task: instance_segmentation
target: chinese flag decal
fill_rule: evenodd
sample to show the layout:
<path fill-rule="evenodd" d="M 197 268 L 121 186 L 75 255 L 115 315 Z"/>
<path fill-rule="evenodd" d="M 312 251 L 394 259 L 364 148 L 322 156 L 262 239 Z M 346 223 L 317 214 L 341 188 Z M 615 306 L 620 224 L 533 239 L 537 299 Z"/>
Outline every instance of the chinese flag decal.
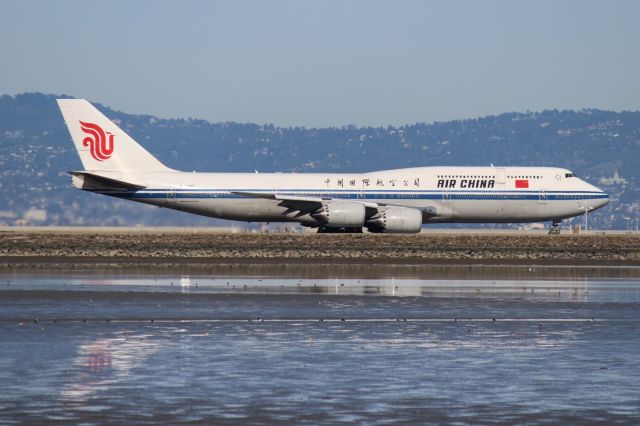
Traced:
<path fill-rule="evenodd" d="M 529 188 L 529 181 L 526 179 L 522 180 L 515 180 L 515 187 L 518 188 Z"/>

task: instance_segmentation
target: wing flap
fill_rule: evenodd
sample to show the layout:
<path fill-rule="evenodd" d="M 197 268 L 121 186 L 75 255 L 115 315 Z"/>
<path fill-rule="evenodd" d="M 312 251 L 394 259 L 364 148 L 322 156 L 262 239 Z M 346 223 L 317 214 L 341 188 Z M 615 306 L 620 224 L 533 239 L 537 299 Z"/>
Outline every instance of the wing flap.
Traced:
<path fill-rule="evenodd" d="M 280 201 L 279 205 L 304 213 L 316 211 L 328 202 L 330 202 L 334 198 L 322 197 L 315 197 L 299 196 L 264 193 L 258 193 L 238 191 L 234 191 L 231 193 L 248 197 L 267 199 L 276 200 Z M 358 202 L 365 205 L 369 209 L 373 209 L 377 210 L 380 206 L 376 203 L 368 202 L 358 200 L 352 202 Z"/>
<path fill-rule="evenodd" d="M 280 201 L 279 205 L 286 207 L 294 211 L 298 211 L 302 213 L 307 213 L 315 211 L 322 207 L 323 203 L 330 199 L 328 199 L 317 197 L 310 197 L 292 196 L 264 193 L 258 193 L 238 191 L 232 191 L 233 194 L 249 197 Z"/>

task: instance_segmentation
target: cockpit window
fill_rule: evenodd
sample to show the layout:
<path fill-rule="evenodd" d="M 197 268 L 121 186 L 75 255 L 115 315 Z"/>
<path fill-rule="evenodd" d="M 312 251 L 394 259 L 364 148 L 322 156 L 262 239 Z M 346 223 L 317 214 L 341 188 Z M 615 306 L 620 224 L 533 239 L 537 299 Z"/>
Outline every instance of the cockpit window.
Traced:
<path fill-rule="evenodd" d="M 565 178 L 569 178 L 574 177 L 576 176 L 572 173 L 566 173 L 565 176 Z"/>

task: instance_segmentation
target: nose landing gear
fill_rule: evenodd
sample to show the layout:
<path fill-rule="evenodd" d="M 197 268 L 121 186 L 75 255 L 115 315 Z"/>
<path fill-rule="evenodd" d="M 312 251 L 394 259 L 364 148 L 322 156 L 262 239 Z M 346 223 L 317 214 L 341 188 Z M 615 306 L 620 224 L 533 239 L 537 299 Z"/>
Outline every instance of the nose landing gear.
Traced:
<path fill-rule="evenodd" d="M 560 221 L 555 221 L 556 220 L 553 221 L 548 233 L 550 235 L 559 235 L 560 233 L 560 229 L 559 224 L 560 226 Z"/>

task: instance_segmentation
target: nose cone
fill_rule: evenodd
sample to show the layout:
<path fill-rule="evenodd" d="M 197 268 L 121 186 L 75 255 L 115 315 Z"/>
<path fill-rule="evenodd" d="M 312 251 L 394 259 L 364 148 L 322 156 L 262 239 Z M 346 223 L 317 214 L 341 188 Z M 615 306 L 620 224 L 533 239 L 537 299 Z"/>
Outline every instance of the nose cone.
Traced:
<path fill-rule="evenodd" d="M 605 192 L 599 188 L 593 186 L 598 193 L 595 196 L 591 201 L 590 206 L 593 210 L 598 209 L 608 204 L 610 200 L 609 195 Z"/>
<path fill-rule="evenodd" d="M 604 192 L 601 193 L 600 198 L 596 198 L 594 201 L 594 209 L 597 209 L 602 207 L 608 204 L 610 200 L 609 195 Z"/>
<path fill-rule="evenodd" d="M 583 201 L 584 202 L 578 203 L 583 207 L 579 207 L 582 211 L 586 208 L 591 211 L 598 209 L 604 206 L 609 203 L 609 196 L 606 192 L 599 188 L 583 180 L 580 180 L 581 187 L 580 189 L 589 193 L 590 193 L 588 199 Z"/>

